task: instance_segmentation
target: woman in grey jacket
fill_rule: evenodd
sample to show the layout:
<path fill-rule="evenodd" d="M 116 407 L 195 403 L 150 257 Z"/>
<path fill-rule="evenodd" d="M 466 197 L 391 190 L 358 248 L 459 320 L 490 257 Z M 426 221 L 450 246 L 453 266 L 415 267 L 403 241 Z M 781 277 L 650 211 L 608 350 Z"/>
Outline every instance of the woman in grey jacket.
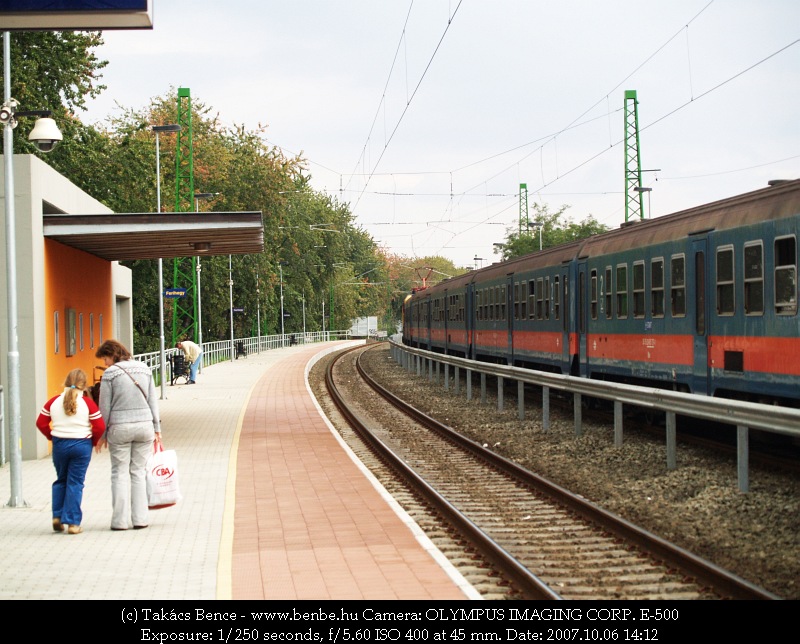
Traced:
<path fill-rule="evenodd" d="M 117 340 L 107 340 L 101 344 L 96 353 L 96 357 L 101 358 L 106 366 L 100 385 L 100 410 L 106 422 L 106 432 L 95 447 L 98 454 L 106 444 L 110 450 L 112 494 L 112 530 L 142 529 L 148 527 L 148 504 L 146 490 L 146 462 L 154 450 L 154 442 L 161 442 L 161 432 L 156 391 L 150 368 L 144 363 L 133 360 L 129 351 Z"/>

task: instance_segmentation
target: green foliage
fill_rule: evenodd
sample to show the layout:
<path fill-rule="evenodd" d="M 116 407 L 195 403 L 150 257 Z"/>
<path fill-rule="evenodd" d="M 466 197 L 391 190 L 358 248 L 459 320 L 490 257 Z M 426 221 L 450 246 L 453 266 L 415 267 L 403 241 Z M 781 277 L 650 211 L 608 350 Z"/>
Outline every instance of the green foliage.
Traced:
<path fill-rule="evenodd" d="M 533 203 L 534 215 L 528 219 L 532 222 L 538 223 L 540 227 L 531 227 L 530 232 L 520 231 L 514 228 L 507 229 L 505 241 L 503 245 L 495 250 L 503 261 L 535 252 L 539 250 L 539 236 L 541 232 L 541 247 L 544 249 L 587 237 L 607 231 L 608 227 L 600 223 L 591 215 L 580 222 L 575 222 L 565 215 L 568 206 L 565 205 L 555 212 L 550 212 L 548 206 Z"/>

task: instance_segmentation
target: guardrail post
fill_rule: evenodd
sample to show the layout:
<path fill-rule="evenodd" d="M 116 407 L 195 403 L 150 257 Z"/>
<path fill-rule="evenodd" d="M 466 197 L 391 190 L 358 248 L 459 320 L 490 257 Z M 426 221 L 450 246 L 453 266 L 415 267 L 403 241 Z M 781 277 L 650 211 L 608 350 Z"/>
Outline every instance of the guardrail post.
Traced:
<path fill-rule="evenodd" d="M 504 408 L 503 392 L 504 386 L 504 381 L 503 377 L 497 377 L 497 408 L 498 412 L 502 412 Z"/>
<path fill-rule="evenodd" d="M 433 373 L 434 363 L 433 359 L 428 359 L 426 360 L 427 366 L 428 380 L 431 381 L 433 380 Z"/>
<path fill-rule="evenodd" d="M 550 388 L 546 386 L 542 386 L 542 428 L 544 432 L 550 431 Z"/>
<path fill-rule="evenodd" d="M 444 387 L 445 391 L 449 391 L 449 366 L 446 362 L 444 365 Z"/>
<path fill-rule="evenodd" d="M 436 365 L 436 370 L 435 381 L 438 386 L 440 379 L 440 364 L 437 360 Z M 445 373 L 446 375 L 447 365 L 445 365 Z"/>
<path fill-rule="evenodd" d="M 618 401 L 614 401 L 614 447 L 622 447 L 623 443 L 623 409 L 622 402 Z"/>
<path fill-rule="evenodd" d="M 454 369 L 455 375 L 454 377 L 455 381 L 455 393 L 457 396 L 460 392 L 460 368 L 456 365 Z"/>
<path fill-rule="evenodd" d="M 667 460 L 667 470 L 675 470 L 677 466 L 676 451 L 676 413 L 668 410 L 666 413 L 666 438 Z"/>
<path fill-rule="evenodd" d="M 416 366 L 417 376 L 421 376 L 422 374 L 422 357 L 417 355 L 416 360 Z"/>
<path fill-rule="evenodd" d="M 582 435 L 582 409 L 581 394 L 575 393 L 573 397 L 574 421 L 575 435 L 579 437 Z"/>
<path fill-rule="evenodd" d="M 481 403 L 487 403 L 486 382 L 486 374 L 482 372 L 480 375 L 481 389 Z"/>
<path fill-rule="evenodd" d="M 468 401 L 472 401 L 472 377 L 473 373 L 472 370 L 466 369 L 466 392 L 467 390 L 466 396 Z"/>
<path fill-rule="evenodd" d="M 517 381 L 518 385 L 518 419 L 522 421 L 525 417 L 524 390 L 524 382 L 520 380 Z"/>
<path fill-rule="evenodd" d="M 739 489 L 742 492 L 749 492 L 749 431 L 747 426 L 737 425 L 737 469 Z"/>

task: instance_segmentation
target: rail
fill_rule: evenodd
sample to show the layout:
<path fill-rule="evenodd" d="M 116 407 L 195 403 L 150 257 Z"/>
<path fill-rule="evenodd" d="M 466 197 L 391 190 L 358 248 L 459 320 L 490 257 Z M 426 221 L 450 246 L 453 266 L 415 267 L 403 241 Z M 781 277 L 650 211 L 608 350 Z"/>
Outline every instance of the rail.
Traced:
<path fill-rule="evenodd" d="M 438 381 L 440 365 L 444 365 L 444 383 L 447 390 L 450 384 L 449 367 L 455 368 L 456 394 L 460 385 L 460 369 L 466 369 L 467 400 L 472 398 L 472 371 L 481 375 L 481 401 L 486 401 L 486 375 L 497 377 L 498 409 L 502 411 L 504 379 L 518 382 L 518 416 L 524 419 L 524 384 L 542 387 L 543 431 L 549 430 L 549 394 L 551 388 L 572 393 L 575 432 L 579 437 L 582 433 L 581 398 L 585 396 L 614 401 L 614 444 L 621 448 L 623 441 L 623 404 L 664 412 L 666 419 L 667 469 L 676 469 L 677 463 L 676 415 L 724 423 L 735 427 L 737 442 L 737 474 L 739 490 L 749 492 L 749 430 L 754 429 L 800 438 L 800 410 L 730 399 L 723 399 L 662 389 L 580 378 L 572 376 L 542 372 L 518 367 L 479 362 L 406 346 L 392 338 L 391 352 L 394 359 L 408 370 L 421 375 L 426 371 L 429 379 L 433 381 L 434 369 Z"/>

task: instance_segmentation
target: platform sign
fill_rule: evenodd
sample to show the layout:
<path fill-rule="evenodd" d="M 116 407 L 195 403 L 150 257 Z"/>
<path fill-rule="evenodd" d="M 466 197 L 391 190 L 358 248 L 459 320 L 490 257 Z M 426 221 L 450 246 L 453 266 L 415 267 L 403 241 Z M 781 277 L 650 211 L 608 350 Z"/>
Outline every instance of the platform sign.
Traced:
<path fill-rule="evenodd" d="M 186 297 L 186 288 L 175 287 L 175 288 L 164 289 L 164 297 L 168 299 L 178 299 Z"/>
<path fill-rule="evenodd" d="M 0 31 L 29 30 L 77 31 L 86 30 L 132 29 L 153 29 L 153 0 L 0 0 Z"/>

